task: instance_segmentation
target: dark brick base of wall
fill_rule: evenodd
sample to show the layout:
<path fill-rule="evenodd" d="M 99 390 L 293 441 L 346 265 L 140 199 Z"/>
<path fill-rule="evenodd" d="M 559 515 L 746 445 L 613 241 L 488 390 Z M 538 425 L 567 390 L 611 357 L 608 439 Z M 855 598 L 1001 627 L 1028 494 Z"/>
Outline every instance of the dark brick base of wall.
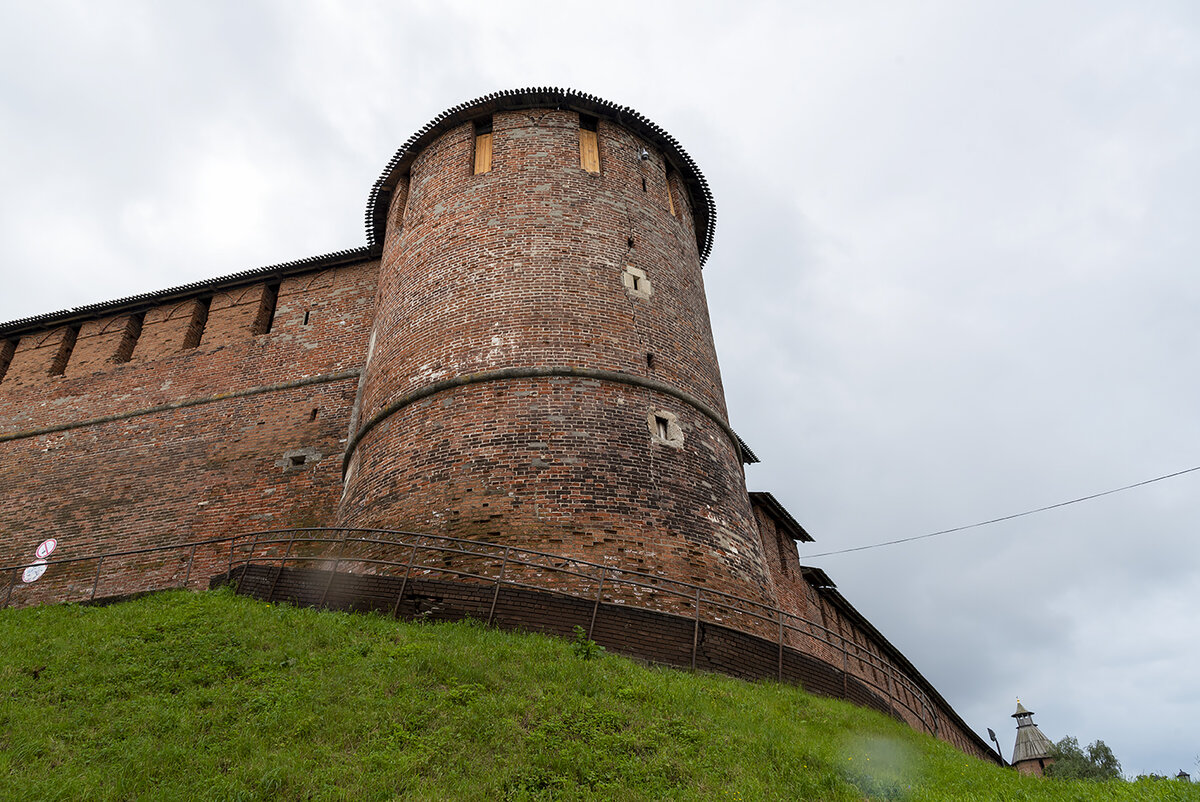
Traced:
<path fill-rule="evenodd" d="M 597 604 L 591 599 L 518 587 L 471 582 L 398 577 L 252 565 L 213 578 L 210 585 L 235 584 L 239 593 L 263 600 L 362 612 L 379 611 L 406 619 L 453 621 L 470 617 L 507 630 L 518 630 L 570 637 L 576 625 L 590 632 L 590 638 L 610 651 L 670 666 L 689 667 L 750 680 L 776 679 L 796 685 L 813 694 L 844 699 L 904 720 L 892 704 L 853 676 L 817 658 L 763 638 L 708 622 L 699 623 L 678 615 L 608 603 Z"/>

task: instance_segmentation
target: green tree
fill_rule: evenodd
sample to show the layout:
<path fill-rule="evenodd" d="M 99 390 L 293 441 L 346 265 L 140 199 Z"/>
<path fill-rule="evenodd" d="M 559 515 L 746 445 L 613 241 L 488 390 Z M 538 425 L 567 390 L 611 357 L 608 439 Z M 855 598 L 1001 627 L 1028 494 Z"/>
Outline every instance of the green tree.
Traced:
<path fill-rule="evenodd" d="M 1084 749 L 1075 737 L 1068 735 L 1055 744 L 1051 750 L 1054 763 L 1047 768 L 1046 774 L 1053 777 L 1068 779 L 1087 779 L 1100 781 L 1121 778 L 1121 765 L 1109 747 L 1101 740 L 1094 741 Z"/>

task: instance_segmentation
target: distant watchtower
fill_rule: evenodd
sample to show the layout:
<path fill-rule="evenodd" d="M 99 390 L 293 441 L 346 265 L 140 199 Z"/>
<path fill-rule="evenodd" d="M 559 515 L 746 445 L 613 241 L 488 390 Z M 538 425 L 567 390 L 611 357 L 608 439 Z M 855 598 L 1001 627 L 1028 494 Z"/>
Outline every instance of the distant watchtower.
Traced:
<path fill-rule="evenodd" d="M 1043 776 L 1046 768 L 1054 762 L 1051 756 L 1052 743 L 1039 729 L 1032 719 L 1034 713 L 1026 709 L 1018 698 L 1016 712 L 1011 716 L 1017 720 L 1017 733 L 1011 765 L 1023 774 L 1039 776 Z"/>

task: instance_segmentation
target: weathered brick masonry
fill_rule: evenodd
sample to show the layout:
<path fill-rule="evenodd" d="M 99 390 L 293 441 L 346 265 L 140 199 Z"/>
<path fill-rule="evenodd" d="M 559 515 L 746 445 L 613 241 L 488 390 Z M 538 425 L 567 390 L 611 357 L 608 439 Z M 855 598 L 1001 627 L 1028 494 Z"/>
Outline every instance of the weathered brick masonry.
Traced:
<path fill-rule="evenodd" d="M 942 736 L 974 755 L 991 754 L 907 661 L 837 594 L 823 574 L 800 568 L 794 543 L 809 536 L 769 494 L 747 494 L 742 464 L 755 459 L 729 426 L 700 270 L 711 243 L 715 212 L 704 178 L 674 138 L 635 112 L 586 95 L 555 90 L 524 90 L 480 98 L 437 117 L 400 149 L 370 193 L 367 247 L 253 271 L 199 284 L 0 325 L 0 565 L 20 565 L 47 536 L 60 541 L 58 557 L 190 542 L 249 530 L 312 526 L 381 527 L 539 549 L 620 569 L 667 577 L 783 609 L 858 645 L 873 658 L 852 664 L 843 651 L 816 646 L 799 631 L 785 637 L 790 660 L 825 665 L 880 686 L 879 660 L 895 667 L 936 698 Z M 38 584 L 13 581 L 11 604 L 38 601 Z M 187 570 L 219 574 L 216 556 Z M 119 595 L 121 580 L 109 577 L 105 592 Z M 643 638 L 630 623 L 621 638 Z"/>

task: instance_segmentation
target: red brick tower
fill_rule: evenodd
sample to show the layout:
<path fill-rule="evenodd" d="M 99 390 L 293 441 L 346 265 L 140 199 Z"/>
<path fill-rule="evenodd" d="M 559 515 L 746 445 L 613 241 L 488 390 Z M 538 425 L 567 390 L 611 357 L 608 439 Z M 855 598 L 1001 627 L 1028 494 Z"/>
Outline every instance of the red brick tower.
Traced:
<path fill-rule="evenodd" d="M 710 247 L 714 208 L 703 176 L 671 136 L 632 110 L 568 90 L 532 89 L 495 94 L 458 106 L 435 119 L 399 150 L 372 191 L 367 230 L 383 254 L 372 340 L 350 434 L 340 524 L 398 529 L 517 544 L 681 579 L 748 596 L 773 598 L 746 491 L 739 442 L 729 427 L 700 269 Z"/>

